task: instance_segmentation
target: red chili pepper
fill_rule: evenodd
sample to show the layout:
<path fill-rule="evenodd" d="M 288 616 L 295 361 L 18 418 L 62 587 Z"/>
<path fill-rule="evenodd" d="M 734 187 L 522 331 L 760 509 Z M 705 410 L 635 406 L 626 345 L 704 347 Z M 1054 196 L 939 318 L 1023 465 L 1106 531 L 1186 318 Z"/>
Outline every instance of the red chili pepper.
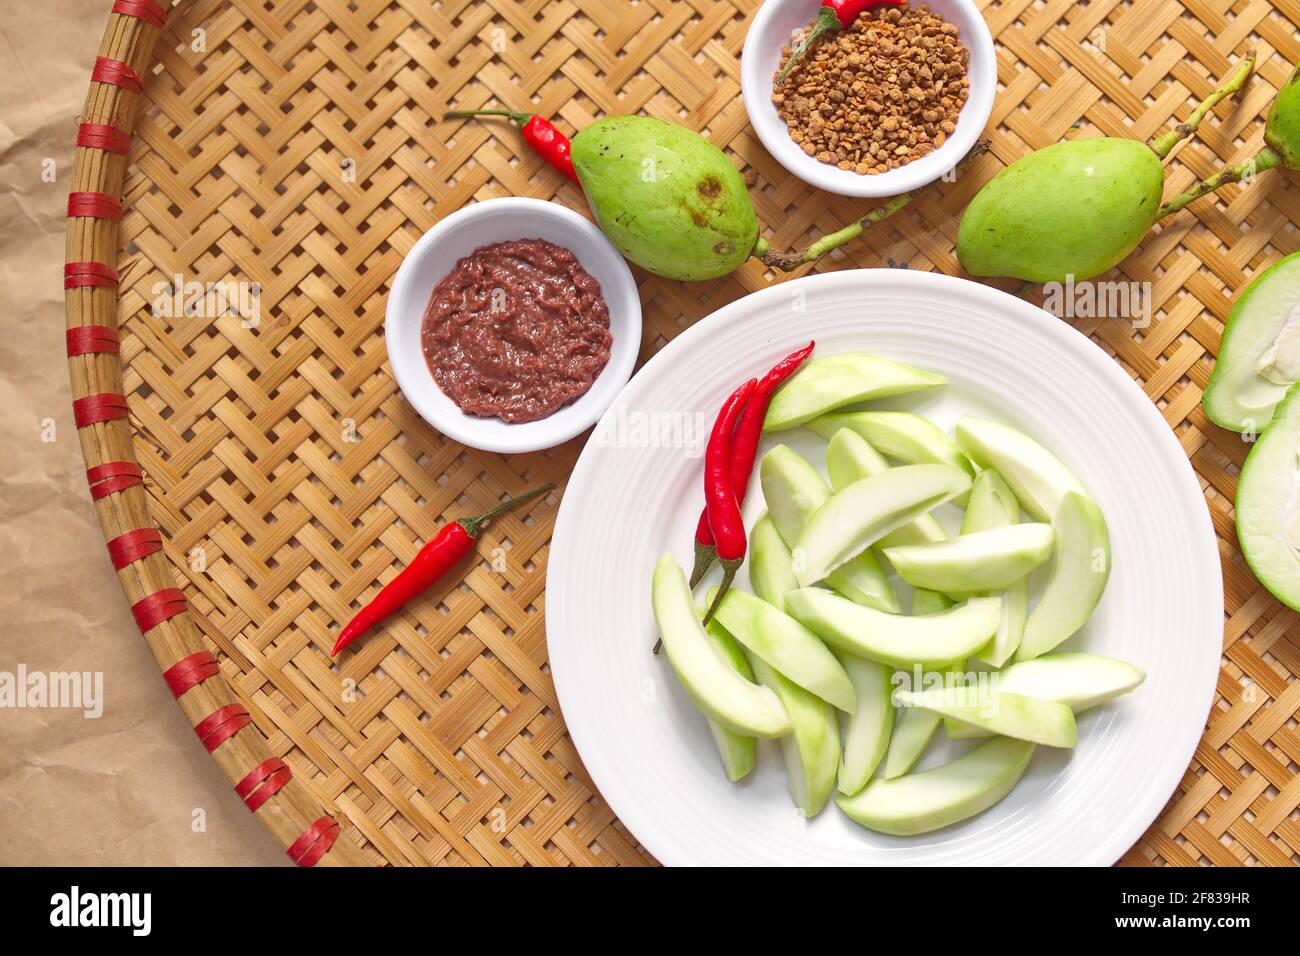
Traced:
<path fill-rule="evenodd" d="M 512 507 L 552 489 L 555 483 L 549 482 L 540 487 L 502 503 L 477 516 L 459 519 L 445 526 L 432 540 L 425 544 L 408 566 L 392 581 L 343 628 L 330 654 L 335 656 L 372 627 L 378 625 L 433 585 L 473 549 L 476 538 L 491 518 Z"/>
<path fill-rule="evenodd" d="M 792 52 L 777 78 L 776 85 L 780 85 L 798 61 L 813 42 L 824 34 L 836 32 L 842 28 L 847 28 L 866 10 L 882 5 L 902 6 L 907 0 L 823 0 L 817 19 Z"/>
<path fill-rule="evenodd" d="M 794 352 L 776 364 L 759 382 L 743 413 L 733 438 L 731 475 L 738 502 L 744 504 L 768 406 L 775 392 L 802 364 L 814 349 L 815 342 L 810 342 L 807 346 Z M 716 551 L 706 508 L 702 511 L 695 535 L 695 561 L 690 580 L 692 590 L 696 587 L 716 557 Z"/>
<path fill-rule="evenodd" d="M 712 430 L 705 454 L 705 494 L 706 508 L 718 558 L 724 572 L 722 584 L 703 621 L 707 625 L 729 588 L 746 554 L 747 539 L 738 499 L 731 475 L 731 468 L 734 427 L 745 405 L 751 397 L 758 381 L 751 378 L 732 393 L 724 403 Z"/>
<path fill-rule="evenodd" d="M 496 109 L 467 110 L 444 113 L 444 118 L 466 118 L 482 116 L 505 116 L 521 130 L 525 142 L 540 156 L 574 183 L 579 184 L 577 173 L 572 161 L 570 140 L 553 124 L 538 114 Z"/>

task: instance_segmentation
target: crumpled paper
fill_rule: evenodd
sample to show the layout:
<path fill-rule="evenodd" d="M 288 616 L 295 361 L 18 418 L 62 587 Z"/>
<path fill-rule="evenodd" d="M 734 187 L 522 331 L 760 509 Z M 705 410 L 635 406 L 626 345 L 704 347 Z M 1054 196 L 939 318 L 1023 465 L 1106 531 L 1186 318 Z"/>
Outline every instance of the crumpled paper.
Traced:
<path fill-rule="evenodd" d="M 29 673 L 86 673 L 103 676 L 103 715 L 88 719 L 82 707 L 0 707 L 0 865 L 291 865 L 281 849 L 245 807 L 196 738 L 168 692 L 128 609 L 105 548 L 87 491 L 64 357 L 63 263 L 65 214 L 77 117 L 82 108 L 95 55 L 111 6 L 108 0 L 49 0 L 40 4 L 8 4 L 0 28 L 0 76 L 0 272 L 0 622 L 0 685 L 23 665 Z"/>

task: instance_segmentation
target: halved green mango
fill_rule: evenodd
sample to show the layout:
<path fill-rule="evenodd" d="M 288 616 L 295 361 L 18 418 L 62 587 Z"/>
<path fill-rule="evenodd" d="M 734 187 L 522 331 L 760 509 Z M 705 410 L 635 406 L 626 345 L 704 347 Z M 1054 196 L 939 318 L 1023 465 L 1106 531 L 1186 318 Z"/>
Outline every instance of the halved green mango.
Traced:
<path fill-rule="evenodd" d="M 971 480 L 965 472 L 947 465 L 925 464 L 897 467 L 854 483 L 831 496 L 808 520 L 793 549 L 797 559 L 795 571 L 800 584 L 806 586 L 822 580 L 831 572 L 875 543 L 891 531 L 908 523 L 969 489 Z"/>
<path fill-rule="evenodd" d="M 856 481 L 879 474 L 891 467 L 884 457 L 856 432 L 848 428 L 841 428 L 832 435 L 827 446 L 826 458 L 833 491 L 837 492 Z M 926 514 L 919 517 L 913 522 L 896 529 L 881 539 L 879 545 L 883 547 L 942 541 L 948 537 L 942 526 L 933 515 Z"/>
<path fill-rule="evenodd" d="M 834 789 L 840 760 L 840 728 L 838 716 L 834 707 L 790 681 L 755 654 L 750 660 L 758 680 L 776 693 L 792 722 L 793 732 L 780 740 L 787 773 L 787 786 L 795 804 L 805 817 L 812 818 L 823 809 Z"/>
<path fill-rule="evenodd" d="M 1067 492 L 1061 500 L 1053 525 L 1057 534 L 1053 570 L 1040 600 L 1028 617 L 1016 660 L 1026 660 L 1046 653 L 1074 634 L 1088 619 L 1102 597 L 1110 572 L 1111 557 L 1107 525 L 1098 505 L 1082 493 Z"/>
<path fill-rule="evenodd" d="M 1131 691 L 1144 681 L 1145 673 L 1133 664 L 1115 659 L 1080 653 L 1059 653 L 1013 664 L 998 674 L 998 691 L 1065 704 L 1077 714 Z M 988 731 L 955 721 L 945 720 L 947 734 L 955 740 L 990 735 Z"/>
<path fill-rule="evenodd" d="M 1259 581 L 1279 600 L 1291 607 L 1300 610 L 1300 437 L 1300 388 L 1293 386 L 1276 410 L 1272 423 L 1251 449 L 1241 470 L 1235 499 L 1237 535 L 1247 562 Z"/>
<path fill-rule="evenodd" d="M 1017 430 L 1001 424 L 967 416 L 957 422 L 954 431 L 956 444 L 981 468 L 996 470 L 1014 492 L 1022 505 L 1038 521 L 1051 522 L 1054 518 L 1062 496 L 1071 491 L 1086 494 L 1082 485 L 1066 467 L 1040 444 Z"/>
<path fill-rule="evenodd" d="M 797 427 L 832 409 L 855 403 L 898 395 L 924 388 L 945 385 L 947 380 L 942 376 L 864 353 L 843 353 L 810 361 L 776 393 L 769 405 L 763 431 L 771 432 Z"/>
<path fill-rule="evenodd" d="M 756 762 L 756 737 L 740 734 L 726 728 L 712 719 L 708 719 L 708 726 L 728 779 L 732 782 L 738 781 L 751 772 Z M 705 627 L 706 634 L 721 658 L 746 681 L 754 682 L 754 674 L 748 660 L 738 643 L 714 619 Z M 700 618 L 704 617 L 704 609 L 697 608 Z"/>
<path fill-rule="evenodd" d="M 993 806 L 1007 795 L 1021 778 L 1035 749 L 1032 743 L 1004 737 L 993 740 L 940 767 L 890 780 L 877 779 L 855 796 L 837 796 L 837 803 L 843 812 L 856 822 L 872 830 L 893 835 L 908 836 L 929 832 L 967 819 Z"/>
<path fill-rule="evenodd" d="M 963 686 L 936 688 L 919 691 L 899 691 L 894 698 L 903 707 L 920 707 L 945 717 L 950 718 L 1006 736 L 1054 747 L 1073 748 L 1077 742 L 1077 728 L 1072 710 L 1066 705 L 1052 701 L 1042 700 L 971 684 Z"/>
<path fill-rule="evenodd" d="M 986 469 L 978 475 L 973 486 L 961 528 L 961 534 L 965 535 L 1020 523 L 1020 505 L 1011 489 L 996 471 Z M 1018 648 L 1021 641 L 1027 614 L 1028 594 L 1028 580 L 1024 578 L 1008 586 L 1003 592 L 1002 618 L 997 632 L 988 645 L 976 652 L 976 658 L 995 667 L 1002 667 Z"/>
<path fill-rule="evenodd" d="M 721 657 L 706 634 L 696 611 L 682 570 L 671 555 L 666 554 L 657 562 L 652 581 L 652 606 L 667 656 L 683 687 L 704 715 L 732 732 L 765 738 L 779 737 L 792 731 L 792 724 L 775 693 L 745 679 Z"/>
<path fill-rule="evenodd" d="M 1056 535 L 1051 525 L 1040 523 L 1013 524 L 969 534 L 942 542 L 884 549 L 885 556 L 903 580 L 916 587 L 953 593 L 1000 591 L 1023 579 L 1052 553 Z"/>
<path fill-rule="evenodd" d="M 865 786 L 886 753 L 894 723 L 895 710 L 892 698 L 893 690 L 892 683 L 893 669 L 885 665 L 841 653 L 839 658 L 854 685 L 857 698 L 857 709 L 847 720 L 843 736 L 843 752 L 838 771 L 838 790 L 847 794 L 856 793 Z"/>
<path fill-rule="evenodd" d="M 926 669 L 936 670 L 966 657 L 994 634 L 1001 616 L 1001 599 L 996 597 L 974 598 L 945 612 L 918 617 L 890 614 L 861 606 L 820 588 L 802 588 L 786 595 L 786 608 L 788 612 L 840 651 L 903 668 L 919 665 Z"/>
<path fill-rule="evenodd" d="M 1261 433 L 1271 421 L 1276 407 L 1293 383 L 1300 379 L 1300 252 L 1285 257 L 1254 278 L 1236 298 L 1229 315 L 1215 365 L 1202 400 L 1206 415 L 1219 426 L 1240 432 Z"/>
<path fill-rule="evenodd" d="M 855 712 L 856 698 L 852 683 L 836 657 L 811 630 L 767 602 L 737 589 L 731 589 L 725 596 L 715 612 L 716 620 L 753 655 L 764 660 L 793 682 L 848 713 Z M 708 602 L 711 607 L 717 588 L 710 590 Z"/>
<path fill-rule="evenodd" d="M 749 535 L 749 550 L 748 571 L 751 588 L 758 597 L 779 609 L 784 610 L 784 595 L 798 587 L 793 571 L 791 554 L 770 516 L 765 514 L 754 526 Z"/>
<path fill-rule="evenodd" d="M 807 427 L 829 440 L 839 428 L 851 428 L 884 456 L 909 464 L 940 463 L 960 469 L 973 479 L 976 471 L 968 458 L 940 428 L 922 416 L 913 413 L 894 411 L 859 411 L 824 415 L 810 422 Z"/>
<path fill-rule="evenodd" d="M 772 521 L 788 546 L 794 548 L 807 521 L 830 497 L 831 493 L 820 473 L 805 459 L 785 445 L 777 445 L 764 456 L 760 465 L 760 481 Z M 826 577 L 826 583 L 841 594 L 860 603 L 886 611 L 897 612 L 900 608 L 888 578 L 875 556 L 867 550 L 845 562 Z"/>

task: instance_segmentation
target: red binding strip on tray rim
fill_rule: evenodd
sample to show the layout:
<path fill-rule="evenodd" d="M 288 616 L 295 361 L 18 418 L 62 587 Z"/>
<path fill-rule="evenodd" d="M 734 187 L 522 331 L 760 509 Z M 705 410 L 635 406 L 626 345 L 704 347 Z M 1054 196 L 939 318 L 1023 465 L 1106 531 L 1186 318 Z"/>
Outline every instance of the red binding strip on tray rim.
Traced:
<path fill-rule="evenodd" d="M 119 393 L 99 393 L 74 400 L 73 407 L 75 424 L 79 429 L 96 423 L 127 418 L 130 413 L 126 398 Z"/>
<path fill-rule="evenodd" d="M 106 193 L 86 191 L 75 191 L 68 194 L 67 217 L 85 217 L 112 220 L 120 219 L 121 205 L 116 198 Z"/>
<path fill-rule="evenodd" d="M 313 867 L 333 845 L 340 831 L 340 826 L 332 817 L 322 816 L 306 829 L 301 836 L 285 851 L 299 866 Z"/>
<path fill-rule="evenodd" d="M 252 812 L 256 812 L 263 805 L 292 778 L 292 771 L 280 758 L 270 758 L 254 768 L 236 785 L 236 791 Z"/>
<path fill-rule="evenodd" d="M 166 11 L 153 0 L 116 0 L 112 8 L 112 12 L 142 20 L 161 30 L 165 22 Z"/>
<path fill-rule="evenodd" d="M 130 135 L 110 125 L 91 123 L 83 123 L 79 126 L 76 145 L 80 147 L 100 149 L 120 155 L 125 155 L 129 152 L 130 142 Z"/>
<path fill-rule="evenodd" d="M 162 550 L 163 545 L 160 531 L 155 528 L 140 528 L 125 533 L 109 541 L 107 545 L 111 560 L 116 570 L 121 570 L 138 560 Z"/>
<path fill-rule="evenodd" d="M 176 588 L 167 588 L 156 592 L 135 603 L 131 609 L 141 633 L 145 633 L 165 621 L 187 610 L 187 602 L 182 591 Z"/>
<path fill-rule="evenodd" d="M 219 708 L 195 726 L 195 730 L 206 749 L 210 752 L 214 751 L 226 741 L 251 721 L 250 713 L 240 704 L 235 703 Z"/>
<path fill-rule="evenodd" d="M 132 462 L 121 461 L 105 463 L 87 469 L 87 479 L 90 489 L 92 501 L 97 501 L 111 494 L 142 483 L 143 474 L 139 466 Z"/>
<path fill-rule="evenodd" d="M 118 274 L 113 267 L 102 263 L 90 261 L 64 263 L 65 289 L 87 286 L 117 286 L 119 282 Z"/>
<path fill-rule="evenodd" d="M 120 348 L 120 336 L 118 330 L 113 327 L 93 325 L 80 325 L 66 330 L 66 345 L 68 357 L 97 353 L 117 353 Z"/>
<path fill-rule="evenodd" d="M 92 72 L 91 81 L 106 83 L 138 94 L 142 91 L 143 83 L 138 73 L 127 63 L 120 60 L 104 57 L 97 57 Z"/>
<path fill-rule="evenodd" d="M 162 674 L 174 697 L 178 699 L 191 689 L 219 672 L 219 663 L 209 651 L 201 651 L 186 657 L 175 663 Z"/>

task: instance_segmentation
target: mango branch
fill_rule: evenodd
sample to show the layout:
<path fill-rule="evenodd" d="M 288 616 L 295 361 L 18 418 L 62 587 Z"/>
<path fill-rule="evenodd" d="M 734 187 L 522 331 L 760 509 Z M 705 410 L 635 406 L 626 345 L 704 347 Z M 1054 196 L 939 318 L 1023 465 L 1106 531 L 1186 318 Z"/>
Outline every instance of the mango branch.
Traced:
<path fill-rule="evenodd" d="M 1251 179 L 1254 175 L 1282 165 L 1282 157 L 1270 147 L 1265 146 L 1255 157 L 1224 169 L 1192 186 L 1160 206 L 1157 215 L 1158 219 L 1179 211 L 1192 202 L 1226 185 Z"/>
<path fill-rule="evenodd" d="M 772 250 L 766 240 L 760 237 L 752 254 L 769 267 L 787 272 L 793 271 L 854 240 L 867 229 L 887 219 L 907 206 L 923 190 L 914 190 L 894 197 L 848 226 L 827 235 L 810 244 L 804 251 L 796 253 L 785 253 Z M 988 140 L 979 140 L 955 167 L 955 172 L 960 172 L 975 158 L 987 150 L 990 144 Z"/>
<path fill-rule="evenodd" d="M 1238 92 L 1253 73 L 1256 60 L 1256 51 L 1252 49 L 1245 56 L 1231 75 L 1206 97 L 1202 100 L 1186 121 L 1179 123 L 1169 130 L 1152 140 L 1150 146 L 1157 156 L 1164 159 L 1178 143 L 1194 134 L 1203 120 L 1215 106 L 1224 99 Z"/>

